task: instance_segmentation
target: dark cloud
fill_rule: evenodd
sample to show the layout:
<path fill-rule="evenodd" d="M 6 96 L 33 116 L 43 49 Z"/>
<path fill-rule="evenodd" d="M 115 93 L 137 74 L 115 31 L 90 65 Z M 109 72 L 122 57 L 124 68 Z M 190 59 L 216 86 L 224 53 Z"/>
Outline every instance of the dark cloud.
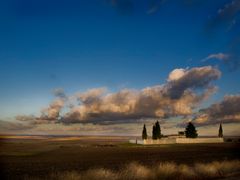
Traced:
<path fill-rule="evenodd" d="M 235 21 L 236 16 L 239 14 L 240 10 L 240 1 L 238 0 L 231 0 L 233 1 L 228 1 L 227 3 L 222 6 L 224 7 L 219 8 L 217 14 L 208 22 L 208 26 L 209 30 L 212 30 L 214 28 L 219 28 L 219 26 L 226 25 L 228 26 Z"/>
<path fill-rule="evenodd" d="M 62 88 L 58 88 L 53 90 L 53 94 L 57 97 L 63 99 L 67 99 L 67 96 Z"/>
<path fill-rule="evenodd" d="M 236 95 L 229 95 L 225 96 L 223 100 L 221 102 L 217 103 L 214 104 L 207 108 L 203 109 L 201 109 L 194 119 L 195 120 L 193 120 L 196 124 L 201 125 L 219 124 L 220 122 L 225 123 L 232 123 L 237 122 L 235 123 L 240 123 L 240 95 L 238 94 Z"/>

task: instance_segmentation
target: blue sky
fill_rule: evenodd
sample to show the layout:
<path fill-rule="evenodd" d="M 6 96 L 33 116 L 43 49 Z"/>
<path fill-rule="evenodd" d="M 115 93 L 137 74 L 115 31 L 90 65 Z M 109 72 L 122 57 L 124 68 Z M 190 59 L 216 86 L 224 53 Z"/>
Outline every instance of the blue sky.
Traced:
<path fill-rule="evenodd" d="M 1 2 L 0 47 L 0 115 L 1 119 L 14 117 L 19 114 L 36 114 L 53 99 L 52 92 L 55 88 L 62 88 L 69 94 L 97 87 L 107 87 L 114 92 L 124 88 L 140 89 L 147 87 L 165 83 L 169 73 L 174 69 L 179 68 L 196 67 L 208 65 L 217 65 L 222 72 L 222 77 L 214 83 L 219 87 L 219 91 L 204 103 L 209 104 L 220 101 L 225 94 L 238 94 L 240 86 L 236 77 L 240 75 L 239 70 L 230 70 L 222 64 L 200 61 L 209 55 L 219 53 L 230 53 L 229 44 L 239 31 L 239 23 L 235 23 L 233 27 L 227 22 L 213 28 L 208 28 L 208 23 L 217 16 L 218 10 L 231 1 L 227 0 L 210 1 L 178 1 L 174 0 L 162 1 L 154 1 L 156 10 L 149 6 L 149 1 L 129 1 L 125 0 L 118 4 L 113 1 L 96 0 L 86 1 L 69 0 L 65 1 L 53 1 L 41 0 L 36 1 L 26 0 L 12 0 L 5 2 Z M 238 18 L 239 12 L 236 17 L 236 22 Z"/>

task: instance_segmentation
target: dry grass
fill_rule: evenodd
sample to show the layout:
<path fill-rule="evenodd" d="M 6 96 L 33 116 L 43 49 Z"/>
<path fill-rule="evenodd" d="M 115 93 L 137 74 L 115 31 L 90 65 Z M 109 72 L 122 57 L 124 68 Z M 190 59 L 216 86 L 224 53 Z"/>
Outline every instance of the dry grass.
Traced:
<path fill-rule="evenodd" d="M 123 168 L 119 171 L 114 171 L 107 169 L 102 168 L 96 169 L 91 169 L 87 171 L 83 172 L 78 172 L 74 171 L 61 173 L 53 173 L 46 177 L 46 179 L 55 180 L 94 180 L 98 179 L 105 180 L 122 180 L 120 179 L 129 180 L 135 180 L 139 179 L 148 180 L 156 180 L 154 179 L 163 180 L 167 179 L 171 180 L 176 179 L 182 180 L 180 179 L 214 179 L 235 177 L 240 178 L 240 161 L 236 160 L 234 161 L 224 161 L 220 162 L 216 161 L 209 163 L 198 163 L 192 166 L 187 165 L 183 164 L 178 165 L 172 162 L 161 163 L 153 167 L 145 166 L 138 163 L 133 162 Z M 26 180 L 35 179 L 27 177 Z"/>
<path fill-rule="evenodd" d="M 217 144 L 170 145 L 166 146 L 139 146 L 127 144 L 125 140 L 115 140 L 114 138 L 110 140 L 84 138 L 80 140 L 58 141 L 16 139 L 12 139 L 0 142 L 0 153 L 1 173 L 2 179 L 48 179 L 52 180 L 59 179 L 117 179 L 177 179 L 203 179 L 216 177 L 217 179 L 221 178 L 230 177 L 235 173 L 239 173 L 239 162 L 234 164 L 232 160 L 239 160 L 240 144 L 227 143 Z M 195 165 L 191 162 L 202 162 Z M 236 176 L 240 177 L 240 173 Z"/>

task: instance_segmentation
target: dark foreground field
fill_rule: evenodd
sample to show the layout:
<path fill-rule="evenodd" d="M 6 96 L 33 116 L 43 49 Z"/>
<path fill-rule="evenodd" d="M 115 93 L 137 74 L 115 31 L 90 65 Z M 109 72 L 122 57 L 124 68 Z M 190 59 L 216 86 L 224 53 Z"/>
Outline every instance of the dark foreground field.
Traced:
<path fill-rule="evenodd" d="M 128 165 L 134 162 L 138 170 L 143 164 L 143 167 L 152 167 L 160 163 L 166 163 L 173 162 L 171 165 L 173 169 L 175 165 L 184 164 L 191 168 L 197 163 L 209 163 L 214 161 L 223 162 L 225 161 L 240 160 L 240 144 L 229 143 L 217 144 L 183 144 L 150 146 L 132 145 L 127 143 L 128 138 L 114 137 L 82 137 L 80 138 L 56 138 L 14 139 L 16 138 L 8 139 L 2 138 L 0 146 L 1 179 L 27 179 L 35 177 L 48 179 L 49 174 L 71 172 L 84 172 L 90 169 L 106 169 L 115 172 L 122 170 Z M 106 174 L 111 172 L 104 172 Z M 143 169 L 141 173 L 145 170 Z M 76 179 L 72 177 L 71 179 Z"/>

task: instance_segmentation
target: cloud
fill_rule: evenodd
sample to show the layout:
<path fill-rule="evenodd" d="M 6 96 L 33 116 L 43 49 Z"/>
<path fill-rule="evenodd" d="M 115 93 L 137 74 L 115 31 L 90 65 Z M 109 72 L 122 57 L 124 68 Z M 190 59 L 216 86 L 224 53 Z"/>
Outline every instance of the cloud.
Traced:
<path fill-rule="evenodd" d="M 211 54 L 209 55 L 205 58 L 200 61 L 205 62 L 209 62 L 211 60 L 217 60 L 216 63 L 218 64 L 222 63 L 221 64 L 225 65 L 228 69 L 230 71 L 234 71 L 238 69 L 239 69 L 240 65 L 240 57 L 234 52 L 234 53 L 225 54 L 227 53 L 221 53 Z"/>
<path fill-rule="evenodd" d="M 240 121 L 240 94 L 236 94 L 238 95 L 226 95 L 222 101 L 218 103 L 212 104 L 210 107 L 203 109 L 202 108 L 193 120 L 195 123 L 201 126 L 213 124 L 219 124 L 220 122 L 225 123 L 239 123 Z"/>
<path fill-rule="evenodd" d="M 220 27 L 219 26 L 228 24 L 228 27 L 233 25 L 233 22 L 237 23 L 236 22 L 236 18 L 240 11 L 240 1 L 238 0 L 232 0 L 231 2 L 227 1 L 227 2 L 223 7 L 219 8 L 215 17 L 208 22 L 208 29 L 212 29 Z"/>
<path fill-rule="evenodd" d="M 187 90 L 194 90 L 204 88 L 208 88 L 211 82 L 212 81 L 217 79 L 221 77 L 221 73 L 218 69 L 211 67 L 213 66 L 206 66 L 202 67 L 199 67 L 190 69 L 182 70 L 175 70 L 170 73 L 170 75 L 168 79 L 170 80 L 166 86 L 167 88 L 167 94 L 173 99 L 179 99 L 183 94 L 187 92 Z M 173 77 L 174 74 L 174 79 Z"/>
<path fill-rule="evenodd" d="M 168 81 L 175 81 L 183 77 L 185 73 L 185 69 L 176 69 L 174 70 L 169 74 Z"/>
<path fill-rule="evenodd" d="M 202 59 L 202 62 L 205 62 L 211 59 L 220 60 L 221 61 L 225 61 L 230 59 L 230 55 L 228 54 L 220 53 L 216 53 L 218 54 L 211 54 L 206 57 L 207 58 Z"/>
<path fill-rule="evenodd" d="M 49 105 L 50 106 L 42 110 L 42 112 L 41 119 L 50 120 L 55 120 L 59 118 L 60 114 L 60 112 L 64 106 L 64 100 L 60 99 L 57 99 L 55 100 Z"/>
<path fill-rule="evenodd" d="M 17 115 L 15 118 L 16 120 L 21 121 L 30 121 L 35 119 L 36 117 L 33 115 Z"/>
<path fill-rule="evenodd" d="M 240 63 L 238 55 L 235 53 L 225 54 L 227 53 L 217 53 L 215 54 L 211 54 L 209 55 L 205 58 L 200 61 L 205 62 L 209 62 L 211 60 L 216 60 L 215 62 L 218 64 L 222 64 L 226 66 L 227 67 L 229 71 L 233 71 L 237 70 L 240 66 Z"/>
<path fill-rule="evenodd" d="M 206 67 L 201 67 L 189 69 L 176 69 L 171 72 L 169 76 L 166 84 L 149 87 L 140 90 L 124 89 L 118 92 L 112 93 L 105 93 L 107 92 L 105 88 L 92 89 L 82 93 L 77 94 L 79 105 L 74 107 L 59 120 L 62 122 L 67 123 L 92 122 L 96 123 L 109 122 L 130 122 L 138 120 L 142 118 L 165 118 L 190 115 L 193 109 L 199 105 L 203 100 L 207 99 L 210 95 L 216 91 L 216 88 L 209 84 L 214 80 L 218 79 L 222 73 L 219 70 L 210 66 L 204 66 Z"/>
<path fill-rule="evenodd" d="M 14 118 L 17 120 L 23 122 L 23 121 L 30 122 L 30 124 L 38 124 L 47 123 L 50 121 L 55 121 L 59 119 L 61 110 L 63 109 L 66 104 L 67 106 L 66 102 L 68 102 L 69 97 L 65 94 L 64 90 L 60 88 L 58 88 L 53 90 L 53 93 L 56 98 L 53 102 L 50 103 L 48 107 L 42 109 L 41 112 L 41 116 L 39 117 L 37 117 L 33 115 L 18 115 Z"/>
<path fill-rule="evenodd" d="M 61 111 L 64 107 L 66 105 L 71 106 L 68 104 L 67 103 L 70 98 L 70 97 L 67 96 L 62 88 L 57 88 L 53 90 L 53 93 L 56 98 L 53 102 L 51 102 L 49 106 L 46 108 L 42 109 L 41 113 L 42 113 L 41 117 L 35 119 L 42 120 L 51 120 L 55 121 L 56 120 L 60 117 L 60 113 Z"/>
<path fill-rule="evenodd" d="M 57 97 L 63 99 L 67 99 L 67 96 L 62 88 L 57 88 L 53 90 L 53 94 Z"/>
<path fill-rule="evenodd" d="M 221 72 L 216 68 L 209 66 L 202 67 L 199 67 L 173 70 L 169 75 L 166 83 L 165 84 L 148 87 L 139 90 L 129 89 L 123 89 L 117 92 L 109 92 L 106 87 L 90 89 L 84 92 L 80 92 L 68 97 L 61 88 L 54 91 L 56 98 L 48 107 L 43 109 L 40 117 L 28 116 L 18 116 L 16 119 L 23 121 L 31 121 L 32 124 L 57 123 L 62 123 L 66 124 L 79 123 L 111 124 L 130 123 L 139 121 L 143 119 L 154 118 L 161 118 L 165 119 L 173 117 L 191 115 L 193 110 L 197 107 L 212 94 L 218 89 L 212 85 L 212 81 L 216 80 L 221 76 Z M 66 109 L 69 101 L 73 101 L 73 99 L 77 102 Z"/>
<path fill-rule="evenodd" d="M 79 93 L 76 95 L 79 101 L 83 102 L 85 104 L 90 104 L 95 101 L 96 101 L 107 92 L 107 88 L 103 87 L 99 88 L 94 88 L 82 93 Z"/>
<path fill-rule="evenodd" d="M 227 67 L 227 68 L 230 72 L 238 70 L 240 66 L 239 45 L 240 41 L 239 40 L 239 29 L 240 1 L 238 0 L 229 0 L 231 1 L 226 1 L 226 3 L 220 8 L 218 10 L 215 15 L 210 18 L 209 19 L 207 23 L 206 30 L 206 31 L 210 36 L 208 37 L 211 37 L 216 34 L 217 35 L 221 32 L 220 36 L 225 36 L 230 39 L 227 41 L 231 42 L 227 44 L 227 49 L 228 53 L 226 54 L 221 53 L 217 54 L 212 54 L 214 55 L 204 59 L 203 58 L 203 62 L 208 61 L 208 59 L 217 59 L 221 61 L 218 61 Z"/>
<path fill-rule="evenodd" d="M 12 122 L 0 120 L 0 132 L 3 133 L 11 131 L 21 131 L 30 129 L 34 127 L 32 124 L 26 123 Z"/>

